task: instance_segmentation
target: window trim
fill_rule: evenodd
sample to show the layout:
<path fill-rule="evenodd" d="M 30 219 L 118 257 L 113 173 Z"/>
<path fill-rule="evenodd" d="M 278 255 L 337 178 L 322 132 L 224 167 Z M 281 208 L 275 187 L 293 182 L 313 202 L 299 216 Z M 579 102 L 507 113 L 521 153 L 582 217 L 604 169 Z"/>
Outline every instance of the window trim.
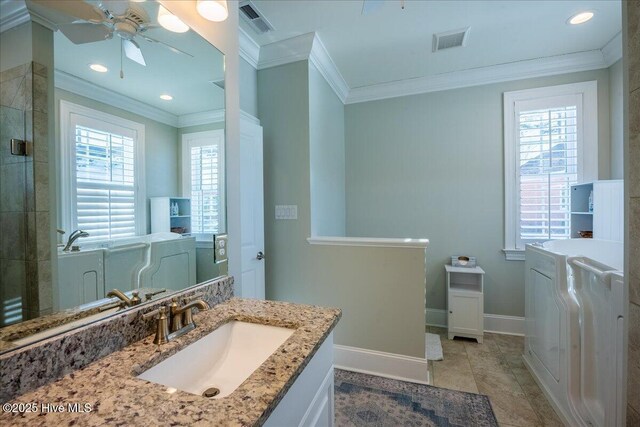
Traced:
<path fill-rule="evenodd" d="M 221 170 L 219 183 L 220 187 L 220 200 L 223 211 L 220 226 L 221 230 L 226 230 L 226 173 L 225 150 L 225 129 L 214 129 L 212 130 L 183 133 L 181 136 L 181 193 L 182 197 L 189 197 L 191 200 L 191 180 L 190 145 L 188 139 L 190 136 L 211 137 L 219 140 L 220 168 Z M 196 237 L 196 241 L 204 242 L 213 241 L 213 235 L 210 236 L 206 234 L 192 232 L 192 235 Z"/>
<path fill-rule="evenodd" d="M 505 245 L 503 251 L 507 260 L 524 260 L 524 247 L 518 247 L 519 207 L 519 195 L 518 190 L 519 180 L 517 163 L 518 159 L 516 111 L 516 102 L 527 101 L 570 95 L 579 95 L 582 99 L 582 112 L 581 125 L 578 130 L 582 137 L 582 143 L 578 147 L 578 182 L 586 182 L 598 179 L 598 121 L 597 80 L 577 83 L 506 92 L 503 97 L 504 117 L 504 148 L 505 220 Z"/>
<path fill-rule="evenodd" d="M 136 198 L 135 203 L 135 225 L 136 235 L 147 235 L 147 227 L 146 190 L 145 179 L 145 125 L 81 105 L 64 100 L 60 100 L 59 106 L 60 134 L 59 154 L 60 168 L 60 220 L 62 228 L 70 233 L 74 227 L 74 203 L 76 191 L 75 168 L 75 158 L 71 158 L 74 151 L 71 132 L 72 128 L 71 123 L 72 115 L 82 116 L 132 130 L 136 135 L 134 146 L 134 173 Z"/>

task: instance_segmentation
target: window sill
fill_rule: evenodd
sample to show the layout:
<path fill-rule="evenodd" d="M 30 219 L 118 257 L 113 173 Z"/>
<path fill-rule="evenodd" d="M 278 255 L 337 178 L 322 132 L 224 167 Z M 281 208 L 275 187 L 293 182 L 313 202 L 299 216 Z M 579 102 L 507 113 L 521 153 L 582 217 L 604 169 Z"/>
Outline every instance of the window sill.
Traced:
<path fill-rule="evenodd" d="M 507 261 L 525 261 L 525 250 L 521 249 L 502 249 L 503 252 Z"/>

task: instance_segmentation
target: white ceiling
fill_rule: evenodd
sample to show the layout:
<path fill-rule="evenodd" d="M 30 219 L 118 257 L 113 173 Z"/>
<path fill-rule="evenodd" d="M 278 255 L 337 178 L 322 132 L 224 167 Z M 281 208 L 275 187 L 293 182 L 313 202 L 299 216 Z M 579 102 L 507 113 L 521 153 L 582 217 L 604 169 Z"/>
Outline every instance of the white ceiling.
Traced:
<path fill-rule="evenodd" d="M 241 26 L 260 46 L 316 31 L 350 89 L 372 85 L 526 60 L 600 49 L 621 31 L 621 5 L 619 0 L 601 1 L 578 0 L 564 1 L 445 1 L 405 0 L 405 10 L 401 10 L 400 0 L 386 0 L 380 9 L 369 15 L 361 15 L 363 0 L 325 0 L 303 1 L 279 0 L 253 0 L 254 4 L 275 28 L 274 32 L 258 35 L 241 19 Z M 431 50 L 433 33 L 471 27 L 467 46 L 434 53 Z M 595 11 L 595 18 L 584 24 L 575 26 L 565 23 L 570 16 L 584 10 Z"/>
<path fill-rule="evenodd" d="M 192 30 L 185 33 L 173 33 L 160 27 L 147 30 L 147 35 L 191 54 L 194 58 L 181 54 L 177 54 L 158 44 L 136 37 L 145 58 L 146 68 L 124 57 L 123 62 L 124 80 L 119 77 L 121 56 L 120 51 L 120 39 L 116 36 L 109 40 L 77 45 L 72 43 L 58 30 L 54 36 L 54 64 L 56 69 L 75 76 L 99 86 L 178 116 L 224 108 L 224 90 L 210 82 L 224 80 L 224 55 Z M 136 4 L 145 8 L 152 22 L 156 22 L 158 5 L 153 0 Z M 90 70 L 88 64 L 97 63 L 108 66 L 108 73 L 98 73 Z M 172 95 L 174 100 L 168 101 L 161 100 L 159 96 L 164 93 Z M 43 14 L 47 11 L 39 7 L 38 13 Z"/>

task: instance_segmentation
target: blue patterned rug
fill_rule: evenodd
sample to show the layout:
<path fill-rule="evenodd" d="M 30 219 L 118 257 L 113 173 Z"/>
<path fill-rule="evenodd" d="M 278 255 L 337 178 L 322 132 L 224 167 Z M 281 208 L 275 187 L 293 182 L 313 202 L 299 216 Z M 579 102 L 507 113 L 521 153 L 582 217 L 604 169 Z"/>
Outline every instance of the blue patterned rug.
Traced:
<path fill-rule="evenodd" d="M 336 427 L 353 427 L 439 426 L 437 427 L 459 426 L 498 427 L 488 396 L 463 392 L 346 371 L 335 369 L 335 399 Z"/>

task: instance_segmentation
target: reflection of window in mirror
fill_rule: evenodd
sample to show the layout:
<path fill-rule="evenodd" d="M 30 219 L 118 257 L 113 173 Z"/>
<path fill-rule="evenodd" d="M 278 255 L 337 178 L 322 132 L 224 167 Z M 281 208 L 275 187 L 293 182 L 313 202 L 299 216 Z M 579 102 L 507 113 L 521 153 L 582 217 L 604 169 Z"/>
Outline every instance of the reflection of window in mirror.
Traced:
<path fill-rule="evenodd" d="M 91 235 L 83 242 L 108 240 L 145 234 L 146 227 L 145 220 L 144 167 L 143 162 L 145 125 L 64 101 L 61 104 L 61 169 L 63 174 L 61 189 L 62 196 L 61 215 L 66 230 L 82 229 Z"/>
<path fill-rule="evenodd" d="M 225 231 L 225 226 L 224 161 L 224 129 L 182 134 L 182 182 L 183 196 L 191 198 L 191 227 L 192 233 L 198 241 L 212 241 L 214 235 Z"/>

